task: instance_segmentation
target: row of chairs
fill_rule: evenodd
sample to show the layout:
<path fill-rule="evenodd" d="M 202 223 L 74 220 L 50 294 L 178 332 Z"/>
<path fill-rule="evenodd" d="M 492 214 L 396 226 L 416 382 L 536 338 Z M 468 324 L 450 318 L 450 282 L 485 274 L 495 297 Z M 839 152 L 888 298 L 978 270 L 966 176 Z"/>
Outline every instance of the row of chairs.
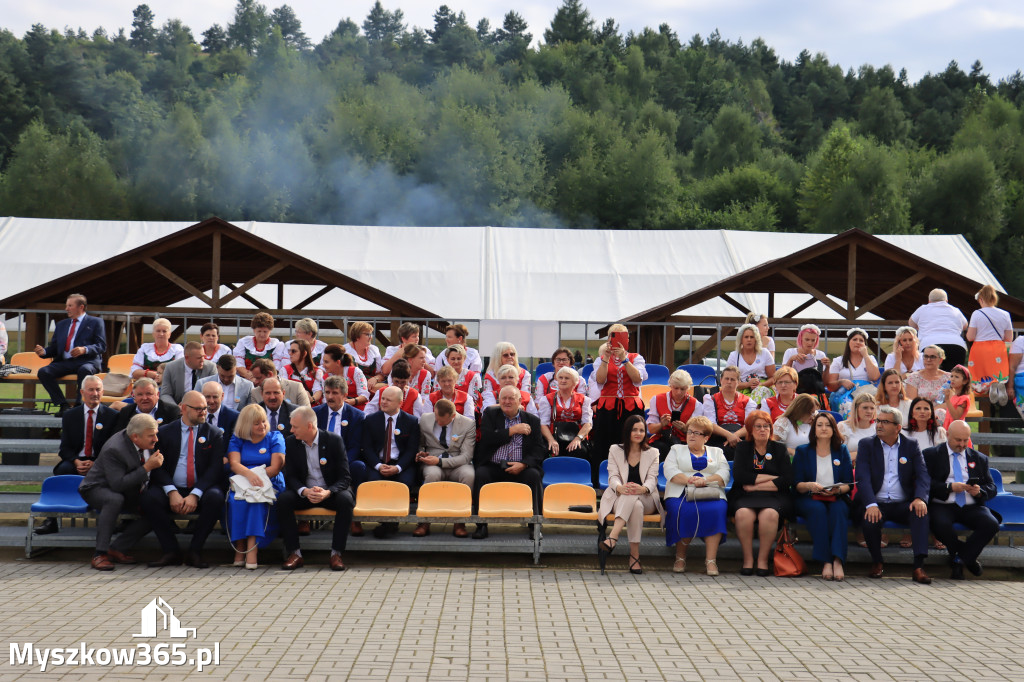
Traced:
<path fill-rule="evenodd" d="M 38 371 L 52 362 L 51 358 L 41 358 L 33 352 L 20 352 L 14 354 L 9 361 L 11 365 L 24 367 L 30 370 L 28 373 L 10 374 L 5 377 L 5 381 L 11 381 L 23 383 L 32 383 L 38 381 Z M 110 356 L 107 362 L 109 373 L 131 375 L 131 367 L 134 360 L 134 354 L 118 354 Z M 116 396 L 105 396 L 101 399 L 104 404 L 109 404 L 120 400 L 131 394 L 131 381 L 122 395 Z M 77 375 L 69 375 L 62 377 L 59 381 L 77 383 Z M 97 374 L 101 379 L 106 376 L 107 372 Z"/>

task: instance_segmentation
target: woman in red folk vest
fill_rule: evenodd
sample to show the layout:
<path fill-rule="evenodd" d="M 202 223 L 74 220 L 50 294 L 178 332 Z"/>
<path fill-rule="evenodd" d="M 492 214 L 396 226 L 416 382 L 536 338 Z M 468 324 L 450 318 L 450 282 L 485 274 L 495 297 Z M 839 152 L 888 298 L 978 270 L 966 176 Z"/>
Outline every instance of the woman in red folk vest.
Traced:
<path fill-rule="evenodd" d="M 402 357 L 409 364 L 410 374 L 410 381 L 409 385 L 422 395 L 430 394 L 433 382 L 430 372 L 427 368 L 428 358 L 428 351 L 426 347 L 411 342 L 402 349 Z"/>
<path fill-rule="evenodd" d="M 497 373 L 500 367 L 508 365 L 516 368 L 519 376 L 517 384 L 521 391 L 529 391 L 531 387 L 531 377 L 528 371 L 519 366 L 517 351 L 514 345 L 509 342 L 498 342 L 490 359 L 488 367 L 483 379 L 483 385 L 484 393 L 493 392 L 495 395 L 493 404 L 497 404 L 497 393 L 501 387 Z"/>
<path fill-rule="evenodd" d="M 345 402 L 359 410 L 363 410 L 371 396 L 365 375 L 357 365 L 354 357 L 346 352 L 340 344 L 330 344 L 324 348 L 322 359 L 322 368 L 325 373 L 325 377 L 334 375 L 344 377 L 348 386 Z"/>
<path fill-rule="evenodd" d="M 692 379 L 688 372 L 676 369 L 671 375 L 668 381 L 669 391 L 655 396 L 648 408 L 647 430 L 652 434 L 649 443 L 658 449 L 661 461 L 665 460 L 672 446 L 686 444 L 686 424 L 692 417 L 703 416 L 703 405 L 690 394 Z"/>
<path fill-rule="evenodd" d="M 737 390 L 740 379 L 739 368 L 731 364 L 722 371 L 720 382 L 721 390 L 713 395 L 704 395 L 704 416 L 708 417 L 714 425 L 713 436 L 708 444 L 722 448 L 727 457 L 731 462 L 734 449 L 747 434 L 744 426 L 746 418 L 757 408 L 754 401 Z"/>
<path fill-rule="evenodd" d="M 521 395 L 521 407 L 528 413 L 539 418 L 539 414 L 537 405 L 528 391 L 519 388 L 521 367 L 509 365 L 498 367 L 497 376 L 499 383 L 498 388 L 493 392 L 485 390 L 482 403 L 484 409 L 490 406 L 498 404 L 497 396 L 502 387 L 511 386 L 518 388 Z"/>
<path fill-rule="evenodd" d="M 587 458 L 589 446 L 588 436 L 593 426 L 593 418 L 590 398 L 576 390 L 580 382 L 579 374 L 571 367 L 564 366 L 555 371 L 555 384 L 558 390 L 547 393 L 538 403 L 541 432 L 553 457 L 561 454 Z"/>
<path fill-rule="evenodd" d="M 316 406 L 321 403 L 323 396 L 323 388 L 324 372 L 313 363 L 310 343 L 304 339 L 297 339 L 290 342 L 289 347 L 289 354 L 290 362 L 282 366 L 278 373 L 282 381 L 291 380 L 300 383 L 310 395 L 311 405 Z"/>
<path fill-rule="evenodd" d="M 551 361 L 554 366 L 553 371 L 538 376 L 534 392 L 535 401 L 540 405 L 549 393 L 555 392 L 558 388 L 555 378 L 559 370 L 563 367 L 573 367 L 573 351 L 562 346 L 552 354 Z M 587 392 L 587 382 L 581 378 L 575 388 L 577 392 L 584 394 Z"/>
<path fill-rule="evenodd" d="M 626 419 L 634 414 L 644 418 L 644 406 L 639 387 L 648 376 L 644 359 L 640 354 L 628 352 L 629 340 L 627 327 L 618 323 L 609 326 L 609 339 L 606 350 L 593 362 L 594 370 L 592 374 L 598 394 L 594 409 L 593 448 L 591 454 L 592 482 L 597 488 L 600 463 L 608 459 L 609 447 L 620 439 Z"/>
<path fill-rule="evenodd" d="M 444 365 L 437 371 L 435 383 L 439 388 L 428 395 L 424 405 L 424 412 L 433 411 L 433 407 L 442 399 L 447 399 L 455 405 L 456 412 L 475 420 L 475 406 L 473 401 L 466 392 L 456 387 L 458 375 L 454 368 L 449 365 Z"/>
<path fill-rule="evenodd" d="M 455 389 L 466 392 L 474 405 L 475 410 L 478 414 L 482 410 L 483 387 L 480 373 L 466 367 L 467 355 L 466 349 L 461 344 L 452 344 L 441 354 L 446 360 L 447 365 L 451 367 L 457 374 Z M 440 388 L 435 378 L 435 389 Z"/>
<path fill-rule="evenodd" d="M 798 383 L 798 377 L 797 370 L 792 367 L 784 365 L 776 370 L 774 375 L 776 395 L 764 398 L 761 402 L 760 409 L 770 414 L 773 423 L 782 416 L 796 397 L 796 390 Z"/>

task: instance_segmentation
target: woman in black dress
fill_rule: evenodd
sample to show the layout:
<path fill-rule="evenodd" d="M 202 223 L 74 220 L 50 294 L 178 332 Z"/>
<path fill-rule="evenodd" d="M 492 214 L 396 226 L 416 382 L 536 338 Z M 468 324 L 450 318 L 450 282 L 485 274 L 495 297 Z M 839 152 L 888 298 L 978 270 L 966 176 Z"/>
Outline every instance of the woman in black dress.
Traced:
<path fill-rule="evenodd" d="M 746 418 L 745 425 L 749 440 L 743 441 L 737 445 L 733 462 L 733 486 L 728 497 L 730 510 L 734 513 L 734 523 L 743 554 L 741 575 L 751 575 L 755 573 L 753 549 L 754 527 L 758 525 L 759 546 L 756 564 L 757 576 L 769 576 L 769 559 L 782 517 L 789 515 L 789 494 L 792 478 L 790 459 L 785 444 L 772 440 L 772 420 L 767 412 L 755 410 Z"/>

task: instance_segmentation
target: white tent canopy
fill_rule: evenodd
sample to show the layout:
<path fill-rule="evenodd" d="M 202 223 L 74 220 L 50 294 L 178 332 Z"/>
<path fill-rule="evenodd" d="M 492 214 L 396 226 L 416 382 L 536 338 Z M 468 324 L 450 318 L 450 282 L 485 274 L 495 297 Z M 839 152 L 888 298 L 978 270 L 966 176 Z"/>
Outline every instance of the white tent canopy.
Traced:
<path fill-rule="evenodd" d="M 429 227 L 339 226 L 243 222 L 231 224 L 398 298 L 453 320 L 525 320 L 606 322 L 621 319 L 709 285 L 763 263 L 803 250 L 835 235 L 727 231 L 579 230 L 485 227 Z M 0 217 L 0 249 L 8 256 L 0 286 L 0 300 L 191 227 L 195 223 L 54 220 Z M 878 235 L 883 240 L 979 282 L 1002 287 L 962 235 Z M 364 300 L 337 290 L 320 299 L 315 307 L 332 309 L 371 308 Z M 736 309 L 717 298 L 680 313 L 704 316 L 736 316 Z M 285 307 L 303 300 L 314 287 L 294 287 L 286 296 Z M 777 295 L 777 310 L 798 306 L 807 296 Z M 804 314 L 834 320 L 837 314 L 819 302 Z M 765 311 L 764 296 L 738 294 L 741 303 Z M 188 299 L 180 306 L 202 306 L 198 300 Z M 235 300 L 233 306 L 247 309 L 245 301 Z"/>

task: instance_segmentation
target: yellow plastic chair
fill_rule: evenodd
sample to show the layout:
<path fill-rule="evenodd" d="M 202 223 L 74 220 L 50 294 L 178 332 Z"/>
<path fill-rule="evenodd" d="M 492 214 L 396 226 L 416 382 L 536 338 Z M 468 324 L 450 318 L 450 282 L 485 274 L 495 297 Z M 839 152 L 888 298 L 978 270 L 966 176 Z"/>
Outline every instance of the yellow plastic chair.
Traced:
<path fill-rule="evenodd" d="M 404 517 L 409 515 L 410 499 L 409 489 L 404 483 L 380 480 L 363 482 L 358 488 L 356 504 L 352 514 L 357 517 Z"/>
<path fill-rule="evenodd" d="M 49 358 L 41 358 L 33 352 L 20 352 L 14 354 L 9 360 L 9 364 L 17 366 L 21 366 L 30 369 L 30 373 L 26 374 L 9 374 L 5 379 L 11 381 L 29 381 L 37 379 L 38 370 L 50 364 L 52 360 Z"/>
<path fill-rule="evenodd" d="M 482 518 L 515 518 L 530 519 L 534 516 L 532 490 L 528 485 L 514 482 L 496 482 L 484 485 L 480 490 L 479 509 L 478 515 Z"/>
<path fill-rule="evenodd" d="M 463 483 L 455 482 L 439 481 L 424 484 L 419 490 L 416 516 L 420 517 L 449 518 L 463 518 L 472 516 L 472 489 Z"/>
<path fill-rule="evenodd" d="M 550 519 L 588 521 L 596 521 L 598 517 L 596 491 L 590 486 L 574 483 L 554 483 L 544 489 L 542 508 L 542 513 L 545 519 Z M 578 512 L 570 511 L 569 507 L 577 505 L 590 505 L 592 512 Z"/>
<path fill-rule="evenodd" d="M 108 364 L 108 372 L 118 374 L 131 375 L 131 368 L 134 358 L 134 354 L 117 354 L 109 357 L 107 364 Z"/>

